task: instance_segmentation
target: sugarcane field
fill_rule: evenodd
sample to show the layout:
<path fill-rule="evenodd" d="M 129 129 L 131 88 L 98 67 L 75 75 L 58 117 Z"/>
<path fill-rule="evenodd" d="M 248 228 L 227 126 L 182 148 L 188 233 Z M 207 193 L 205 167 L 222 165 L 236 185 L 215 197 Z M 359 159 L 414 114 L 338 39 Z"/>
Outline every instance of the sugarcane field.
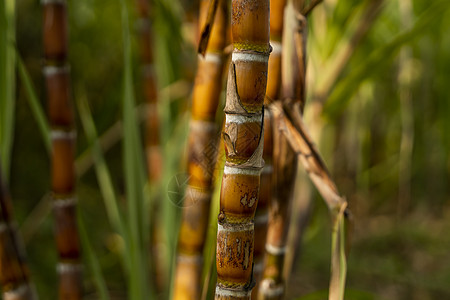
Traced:
<path fill-rule="evenodd" d="M 0 299 L 9 300 L 160 300 L 423 300 L 450 299 L 450 92 L 450 0 L 149 0 L 0 0 Z"/>

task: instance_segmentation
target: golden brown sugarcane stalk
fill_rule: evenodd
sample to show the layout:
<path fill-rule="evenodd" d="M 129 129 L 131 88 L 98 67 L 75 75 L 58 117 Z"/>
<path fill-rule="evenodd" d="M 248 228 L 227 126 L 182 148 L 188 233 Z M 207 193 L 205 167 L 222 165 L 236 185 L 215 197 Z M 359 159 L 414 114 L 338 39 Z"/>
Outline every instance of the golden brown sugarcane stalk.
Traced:
<path fill-rule="evenodd" d="M 152 44 L 152 31 L 150 19 L 150 3 L 146 0 L 136 0 L 138 16 L 139 39 L 140 51 L 140 58 L 142 66 L 142 77 L 143 93 L 147 107 L 146 132 L 145 145 L 148 167 L 149 179 L 153 182 L 160 179 L 162 170 L 162 158 L 160 146 L 159 125 L 159 118 L 157 108 L 158 95 L 157 94 L 157 85 L 154 64 L 154 58 Z"/>
<path fill-rule="evenodd" d="M 80 244 L 77 226 L 76 209 L 77 199 L 75 189 L 74 157 L 76 134 L 74 120 L 74 112 L 72 107 L 70 85 L 70 69 L 67 61 L 68 37 L 67 7 L 65 0 L 43 0 L 43 38 L 45 62 L 44 73 L 46 81 L 49 121 L 52 128 L 51 136 L 52 142 L 52 166 L 51 183 L 55 221 L 55 235 L 59 259 L 57 270 L 59 277 L 59 299 L 82 299 L 82 269 L 80 253 Z"/>
<path fill-rule="evenodd" d="M 263 278 L 259 294 L 259 299 L 283 299 L 285 291 L 284 262 L 287 246 L 287 242 L 290 219 L 290 211 L 296 177 L 297 165 L 297 156 L 292 149 L 283 133 L 279 129 L 276 111 L 274 115 L 273 152 L 274 171 L 273 176 L 273 196 L 269 205 L 269 224 L 266 245 L 266 254 Z M 282 100 L 277 102 L 281 102 L 292 101 L 302 103 L 304 102 L 304 73 L 305 69 L 299 64 L 294 39 L 294 33 L 292 29 L 292 19 L 290 14 L 293 3 L 289 1 L 285 15 L 286 19 L 284 23 L 283 38 L 281 85 Z"/>
<path fill-rule="evenodd" d="M 273 185 L 272 180 L 273 166 L 272 162 L 273 152 L 273 127 L 272 116 L 269 110 L 265 108 L 264 115 L 264 143 L 263 152 L 264 166 L 261 173 L 259 199 L 254 221 L 254 228 L 255 232 L 254 236 L 254 259 L 253 276 L 256 284 L 252 292 L 252 299 L 256 299 L 259 291 L 259 286 L 262 276 L 264 265 L 264 260 L 268 221 L 268 208 L 271 198 Z M 270 57 L 269 59 L 269 74 L 270 72 Z"/>
<path fill-rule="evenodd" d="M 154 63 L 154 58 L 152 38 L 152 28 L 150 19 L 151 10 L 150 1 L 146 0 L 136 0 L 138 37 L 140 58 L 142 74 L 141 78 L 142 92 L 146 106 L 145 131 L 145 150 L 147 165 L 147 169 L 150 183 L 156 183 L 161 179 L 163 166 L 161 161 L 163 161 L 160 144 L 160 126 L 157 103 L 158 99 L 156 75 Z M 161 234 L 157 229 L 156 222 L 157 217 L 153 215 L 151 227 L 151 245 L 149 249 L 150 253 L 153 277 L 158 291 L 163 291 L 167 275 L 163 261 L 163 255 L 159 249 L 161 249 L 162 239 Z M 159 199 L 156 199 L 153 211 L 158 211 L 160 203 Z"/>
<path fill-rule="evenodd" d="M 183 207 L 182 220 L 179 236 L 174 296 L 175 300 L 188 299 L 195 300 L 200 299 L 202 291 L 201 280 L 203 261 L 203 250 L 206 238 L 209 218 L 210 205 L 213 189 L 213 176 L 217 154 L 216 152 L 219 140 L 218 127 L 215 121 L 216 112 L 219 104 L 220 95 L 222 88 L 222 77 L 225 59 L 223 51 L 226 45 L 226 35 L 228 15 L 228 1 L 220 0 L 205 57 L 199 55 L 198 67 L 193 94 L 192 111 L 188 144 L 189 149 L 188 162 L 188 170 L 189 180 Z M 200 22 L 204 23 L 210 1 L 202 0 L 200 11 Z"/>
<path fill-rule="evenodd" d="M 291 68 L 292 75 L 287 76 L 283 68 L 283 90 L 293 94 L 285 94 L 283 102 L 277 102 L 272 105 L 277 128 L 289 143 L 291 151 L 295 152 L 310 178 L 329 207 L 333 223 L 331 275 L 329 294 L 329 300 L 343 299 L 345 287 L 346 269 L 346 257 L 350 238 L 349 232 L 345 232 L 348 224 L 351 232 L 352 221 L 350 212 L 347 207 L 347 201 L 339 195 L 338 191 L 324 163 L 314 145 L 302 121 L 302 114 L 304 105 L 305 75 L 306 66 L 305 62 L 306 52 L 306 19 L 300 12 L 302 8 L 301 1 L 290 1 L 285 14 L 286 23 L 283 40 L 292 42 L 289 46 L 284 43 L 283 66 L 288 65 L 287 58 L 289 57 Z"/>
<path fill-rule="evenodd" d="M 259 197 L 260 181 L 260 173 L 264 163 L 262 158 L 263 146 L 263 106 L 267 82 L 268 58 L 270 52 L 269 37 L 269 0 L 232 0 L 232 40 L 234 49 L 228 77 L 227 96 L 225 109 L 226 117 L 223 136 L 226 158 L 221 190 L 220 203 L 220 213 L 218 219 L 217 248 L 216 253 L 217 281 L 215 299 L 250 299 L 254 281 L 252 276 L 253 266 L 254 238 L 254 226 L 253 221 Z"/>
<path fill-rule="evenodd" d="M 3 300 L 35 300 L 37 297 L 34 287 L 30 281 L 29 274 L 29 270 L 25 262 L 25 251 L 21 237 L 18 232 L 17 225 L 13 218 L 12 205 L 9 193 L 4 183 L 0 171 L 0 283 L 3 293 Z"/>
<path fill-rule="evenodd" d="M 254 276 L 256 285 L 252 292 L 252 299 L 256 299 L 259 292 L 259 282 L 261 282 L 264 265 L 264 259 L 268 221 L 268 208 L 271 198 L 273 185 L 272 181 L 273 167 L 273 124 L 272 115 L 268 109 L 271 102 L 279 99 L 281 83 L 281 43 L 283 24 L 283 17 L 285 0 L 272 0 L 270 3 L 270 42 L 272 49 L 268 63 L 268 76 L 265 103 L 264 130 L 264 141 L 263 158 L 265 164 L 261 173 L 261 179 L 260 196 L 255 216 L 255 239 L 254 262 Z"/>

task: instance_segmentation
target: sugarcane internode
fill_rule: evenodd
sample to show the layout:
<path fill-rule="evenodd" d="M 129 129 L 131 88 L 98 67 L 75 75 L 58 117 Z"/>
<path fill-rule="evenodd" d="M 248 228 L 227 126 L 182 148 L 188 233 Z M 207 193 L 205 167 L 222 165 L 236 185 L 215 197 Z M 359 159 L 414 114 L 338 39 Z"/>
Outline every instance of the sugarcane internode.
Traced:
<path fill-rule="evenodd" d="M 262 156 L 264 140 L 263 129 L 263 121 L 264 117 L 263 108 L 267 82 L 268 59 L 271 48 L 269 42 L 269 0 L 232 0 L 232 36 L 234 48 L 228 77 L 226 106 L 224 110 L 226 114 L 225 126 L 223 132 L 226 160 L 222 182 L 218 223 L 216 263 L 217 273 L 216 299 L 250 299 L 254 282 L 252 274 L 253 270 L 254 234 L 254 217 L 259 198 L 260 176 L 264 163 Z"/>

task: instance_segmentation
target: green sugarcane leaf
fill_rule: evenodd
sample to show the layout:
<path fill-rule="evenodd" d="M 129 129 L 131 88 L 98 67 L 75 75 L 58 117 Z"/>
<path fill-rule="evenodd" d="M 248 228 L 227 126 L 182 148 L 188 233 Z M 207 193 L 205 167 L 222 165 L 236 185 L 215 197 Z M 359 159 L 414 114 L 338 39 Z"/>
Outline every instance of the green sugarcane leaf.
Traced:
<path fill-rule="evenodd" d="M 2 162 L 2 170 L 0 170 L 3 174 L 4 180 L 9 181 L 9 174 L 14 135 L 15 98 L 15 52 L 9 43 L 14 43 L 15 37 L 15 1 L 11 0 L 5 0 L 0 3 L 0 119 L 0 158 Z"/>
<path fill-rule="evenodd" d="M 403 45 L 422 35 L 425 31 L 429 30 L 429 25 L 440 20 L 440 19 L 450 7 L 450 2 L 445 0 L 436 1 L 426 10 L 421 15 L 415 23 L 413 27 L 404 31 L 382 47 L 375 50 L 369 55 L 367 59 L 338 83 L 330 95 L 324 107 L 324 114 L 332 119 L 344 111 L 353 95 L 358 89 L 363 82 L 375 74 L 381 69 L 389 65 L 391 61 L 399 51 Z"/>
<path fill-rule="evenodd" d="M 90 242 L 82 215 L 79 208 L 77 213 L 78 219 L 78 226 L 80 233 L 80 237 L 83 248 L 83 254 L 87 261 L 87 264 L 93 274 L 93 278 L 99 295 L 99 299 L 104 300 L 109 300 L 110 298 L 109 294 L 104 277 L 101 271 L 101 268 L 99 262 Z"/>
<path fill-rule="evenodd" d="M 104 200 L 108 218 L 111 225 L 117 232 L 123 235 L 127 234 L 126 233 L 118 205 L 118 200 L 113 185 L 110 172 L 107 165 L 97 136 L 97 132 L 95 126 L 89 106 L 85 97 L 78 97 L 77 106 L 81 122 L 83 128 L 91 148 L 95 163 L 95 170 L 100 189 Z M 124 239 L 127 240 L 125 236 Z"/>
<path fill-rule="evenodd" d="M 28 72 L 22 61 L 21 57 L 17 54 L 17 64 L 21 80 L 24 85 L 27 96 L 28 104 L 29 104 L 34 117 L 38 125 L 39 130 L 41 134 L 46 148 L 48 153 L 50 154 L 51 150 L 50 127 L 46 117 L 43 109 L 38 99 L 36 91 L 31 80 Z"/>
<path fill-rule="evenodd" d="M 129 242 L 131 267 L 130 265 L 129 283 L 130 299 L 140 300 L 149 297 L 147 252 L 148 246 L 145 242 L 147 239 L 144 235 L 144 223 L 143 219 L 148 217 L 145 211 L 144 204 L 145 177 L 142 146 L 140 139 L 140 134 L 138 124 L 134 112 L 135 101 L 134 96 L 132 72 L 132 64 L 131 41 L 129 24 L 128 9 L 125 0 L 121 0 L 121 13 L 124 55 L 123 58 L 124 69 L 123 82 L 123 95 L 122 100 L 124 131 L 123 148 L 126 195 L 128 206 L 128 229 L 130 233 Z"/>

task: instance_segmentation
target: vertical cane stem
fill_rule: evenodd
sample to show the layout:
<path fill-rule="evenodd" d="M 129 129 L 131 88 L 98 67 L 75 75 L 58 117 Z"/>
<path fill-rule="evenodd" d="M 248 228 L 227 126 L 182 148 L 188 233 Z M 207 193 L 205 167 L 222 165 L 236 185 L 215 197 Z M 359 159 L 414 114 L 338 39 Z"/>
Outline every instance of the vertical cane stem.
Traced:
<path fill-rule="evenodd" d="M 82 299 L 82 279 L 81 275 L 82 269 L 80 254 L 80 246 L 76 214 L 76 203 L 74 161 L 76 136 L 70 86 L 70 68 L 67 61 L 68 47 L 68 25 L 66 0 L 43 0 L 43 41 L 45 61 L 44 73 L 46 81 L 49 122 L 51 126 L 52 154 L 52 185 L 53 208 L 55 219 L 55 234 L 59 259 L 57 270 L 59 277 L 59 299 Z"/>
<path fill-rule="evenodd" d="M 267 80 L 268 57 L 270 52 L 269 37 L 269 0 L 232 0 L 232 40 L 234 48 L 228 77 L 227 96 L 225 110 L 226 118 L 223 136 L 225 148 L 226 160 L 222 182 L 220 202 L 220 213 L 218 219 L 217 248 L 216 264 L 217 268 L 217 282 L 215 299 L 250 299 L 252 289 L 254 285 L 253 276 L 254 226 L 253 221 L 259 197 L 260 179 L 260 173 L 264 163 L 262 158 L 263 144 L 263 104 L 266 90 Z"/>
<path fill-rule="evenodd" d="M 273 193 L 269 208 L 269 222 L 266 246 L 266 254 L 264 271 L 259 298 L 264 299 L 283 299 L 285 291 L 284 263 L 287 247 L 287 242 L 290 219 L 290 213 L 297 168 L 297 156 L 292 149 L 283 133 L 278 128 L 278 114 L 274 114 L 273 155 Z M 299 103 L 303 108 L 304 98 L 304 82 L 305 74 L 304 61 L 298 57 L 296 50 L 297 42 L 298 16 L 295 16 L 294 1 L 289 1 L 284 12 L 283 40 L 281 66 L 281 99 L 276 103 Z M 305 51 L 302 43 L 300 51 Z M 297 0 L 296 5 L 303 6 Z M 304 28 L 300 28 L 302 34 Z M 277 108 L 272 105 L 272 109 Z"/>
<path fill-rule="evenodd" d="M 219 139 L 218 128 L 215 122 L 216 113 L 222 88 L 222 77 L 225 58 L 223 51 L 226 45 L 226 36 L 228 8 L 228 3 L 224 0 L 220 0 L 205 56 L 199 56 L 197 72 L 193 94 L 193 98 L 188 145 L 188 170 L 189 178 L 184 200 L 181 226 L 179 236 L 176 277 L 175 284 L 174 299 L 200 299 L 202 291 L 201 282 L 201 275 L 203 263 L 203 251 L 208 227 L 210 204 L 213 191 L 213 177 Z M 209 0 L 202 0 L 200 11 L 200 22 L 204 23 L 208 9 Z"/>

